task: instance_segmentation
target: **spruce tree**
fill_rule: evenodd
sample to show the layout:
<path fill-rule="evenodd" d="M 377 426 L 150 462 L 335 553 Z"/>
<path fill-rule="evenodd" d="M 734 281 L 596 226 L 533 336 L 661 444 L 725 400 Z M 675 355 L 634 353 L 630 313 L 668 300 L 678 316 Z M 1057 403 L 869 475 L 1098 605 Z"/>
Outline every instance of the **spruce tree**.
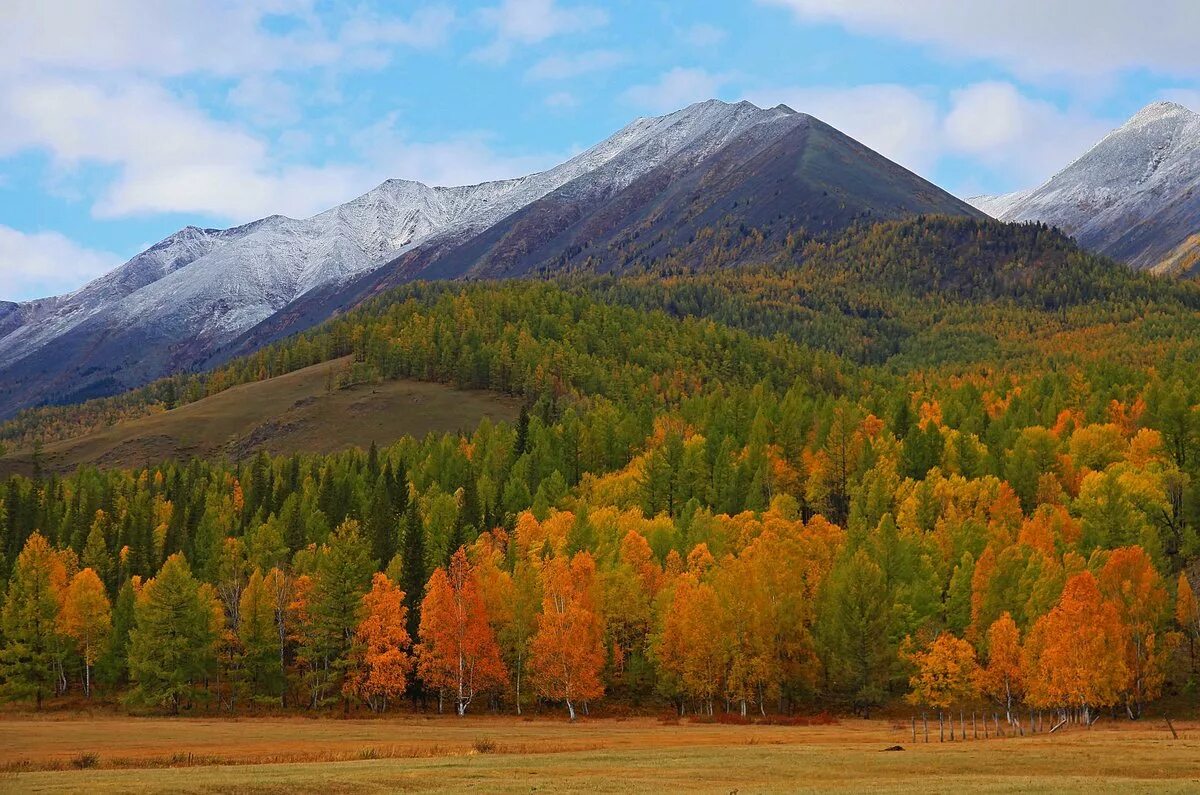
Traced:
<path fill-rule="evenodd" d="M 405 603 L 408 610 L 408 629 L 410 637 L 417 638 L 420 622 L 420 605 L 423 598 L 427 578 L 426 570 L 425 534 L 422 520 L 415 504 L 410 504 L 406 517 L 400 586 L 405 593 Z"/>

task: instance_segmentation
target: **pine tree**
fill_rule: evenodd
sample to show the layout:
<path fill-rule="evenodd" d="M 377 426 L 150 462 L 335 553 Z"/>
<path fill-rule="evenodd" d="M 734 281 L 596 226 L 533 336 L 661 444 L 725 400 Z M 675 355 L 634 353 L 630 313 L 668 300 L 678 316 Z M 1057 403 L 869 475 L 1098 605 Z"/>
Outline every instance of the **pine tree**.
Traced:
<path fill-rule="evenodd" d="M 196 688 L 215 668 L 218 641 L 222 627 L 222 609 L 211 587 L 196 581 L 184 556 L 178 553 L 169 557 L 157 576 L 144 585 L 136 601 L 134 627 L 130 634 L 129 659 L 130 676 L 134 685 L 133 698 L 144 703 L 167 707 L 176 714 L 193 695 Z"/>
<path fill-rule="evenodd" d="M 126 580 L 119 591 L 112 612 L 112 626 L 107 647 L 100 659 L 97 668 L 98 677 L 107 685 L 114 688 L 128 682 L 129 673 L 128 660 L 129 638 L 134 625 L 136 597 L 136 590 L 134 580 Z"/>
<path fill-rule="evenodd" d="M 360 535 L 358 521 L 348 520 L 338 526 L 322 550 L 317 562 L 307 609 L 309 624 L 305 631 L 300 654 L 309 662 L 311 704 L 318 707 L 335 692 L 340 692 L 344 677 L 353 664 L 351 653 L 355 632 L 360 620 L 363 594 L 367 592 L 371 576 L 375 569 L 367 543 Z"/>
<path fill-rule="evenodd" d="M 366 524 L 372 547 L 372 554 L 378 567 L 386 567 L 396 553 L 397 543 L 398 517 L 393 512 L 393 501 L 387 490 L 386 478 L 381 474 L 375 483 L 366 518 Z"/>

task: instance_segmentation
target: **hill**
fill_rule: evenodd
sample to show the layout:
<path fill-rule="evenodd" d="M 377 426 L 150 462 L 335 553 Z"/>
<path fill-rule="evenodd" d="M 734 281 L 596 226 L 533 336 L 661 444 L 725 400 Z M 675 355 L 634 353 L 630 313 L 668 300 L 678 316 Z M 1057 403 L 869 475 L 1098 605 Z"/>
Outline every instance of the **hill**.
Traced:
<path fill-rule="evenodd" d="M 168 411 L 160 410 L 43 446 L 38 457 L 42 471 L 65 474 L 88 464 L 112 469 L 144 466 L 174 459 L 243 460 L 262 450 L 276 456 L 297 453 L 332 453 L 350 447 L 365 449 L 373 443 L 389 445 L 403 437 L 468 430 L 476 427 L 485 416 L 495 421 L 515 420 L 520 406 L 516 399 L 480 390 L 462 390 L 434 383 L 400 379 L 342 386 L 350 360 L 346 357 L 267 379 L 243 384 Z M 0 458 L 0 477 L 16 472 L 31 473 L 35 468 L 33 451 L 26 447 Z"/>

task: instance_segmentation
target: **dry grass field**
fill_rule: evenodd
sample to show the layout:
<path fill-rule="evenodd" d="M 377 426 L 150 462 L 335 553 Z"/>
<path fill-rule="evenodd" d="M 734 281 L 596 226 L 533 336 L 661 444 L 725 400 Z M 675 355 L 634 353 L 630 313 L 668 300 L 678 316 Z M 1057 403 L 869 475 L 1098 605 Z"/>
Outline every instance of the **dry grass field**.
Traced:
<path fill-rule="evenodd" d="M 408 434 L 419 438 L 430 432 L 473 430 L 483 417 L 512 420 L 519 414 L 519 401 L 492 392 L 455 389 L 441 384 L 403 380 L 393 380 L 330 391 L 326 387 L 329 369 L 342 369 L 346 360 L 334 360 L 261 382 L 241 385 L 171 411 L 130 420 L 79 437 L 45 445 L 42 464 L 48 471 L 71 472 L 83 463 L 115 468 L 139 466 L 172 458 L 246 458 L 261 449 L 276 454 L 333 452 L 350 446 L 368 447 L 373 440 L 383 447 Z M 0 459 L 0 476 L 33 471 L 30 451 L 18 451 Z"/>
<path fill-rule="evenodd" d="M 652 718 L 584 720 L 573 726 L 560 719 L 403 717 L 375 720 L 280 718 L 203 720 L 49 715 L 4 717 L 0 722 L 0 791 L 177 792 L 381 792 L 385 791 L 580 792 L 648 791 L 761 792 L 827 791 L 920 792 L 1179 792 L 1200 790 L 1200 723 L 1176 724 L 1180 739 L 1173 739 L 1164 724 L 1111 724 L 1031 737 L 913 745 L 908 725 L 886 721 L 849 721 L 825 726 L 790 726 L 693 724 L 665 725 Z M 896 744 L 904 746 L 900 753 L 882 750 Z"/>

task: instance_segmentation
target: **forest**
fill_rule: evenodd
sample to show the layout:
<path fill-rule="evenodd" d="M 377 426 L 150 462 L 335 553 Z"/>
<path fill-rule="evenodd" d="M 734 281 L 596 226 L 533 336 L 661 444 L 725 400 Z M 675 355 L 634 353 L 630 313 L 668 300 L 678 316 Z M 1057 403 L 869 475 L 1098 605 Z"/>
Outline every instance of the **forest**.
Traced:
<path fill-rule="evenodd" d="M 0 427 L 0 442 L 21 450 L 342 356 L 352 362 L 327 387 L 406 377 L 518 395 L 526 405 L 517 421 L 327 455 L 157 462 L 137 469 L 15 475 L 0 487 L 0 697 L 41 707 L 56 700 L 97 699 L 137 710 L 239 714 L 262 710 L 504 712 L 558 709 L 570 717 L 609 705 L 693 715 L 786 715 L 827 710 L 863 714 L 902 703 L 929 714 L 980 708 L 1020 727 L 1038 710 L 1089 723 L 1103 713 L 1135 719 L 1159 699 L 1195 692 L 1200 618 L 1192 563 L 1200 553 L 1200 293 L 1195 285 L 1134 274 L 1041 226 L 927 218 L 854 229 L 837 241 L 789 240 L 764 250 L 748 229 L 742 241 L 716 240 L 703 268 L 665 260 L 623 276 L 581 272 L 550 280 L 402 285 L 312 330 L 201 374 L 180 374 L 114 398 L 27 411 Z M 759 254 L 748 267 L 724 268 L 730 250 Z"/>

